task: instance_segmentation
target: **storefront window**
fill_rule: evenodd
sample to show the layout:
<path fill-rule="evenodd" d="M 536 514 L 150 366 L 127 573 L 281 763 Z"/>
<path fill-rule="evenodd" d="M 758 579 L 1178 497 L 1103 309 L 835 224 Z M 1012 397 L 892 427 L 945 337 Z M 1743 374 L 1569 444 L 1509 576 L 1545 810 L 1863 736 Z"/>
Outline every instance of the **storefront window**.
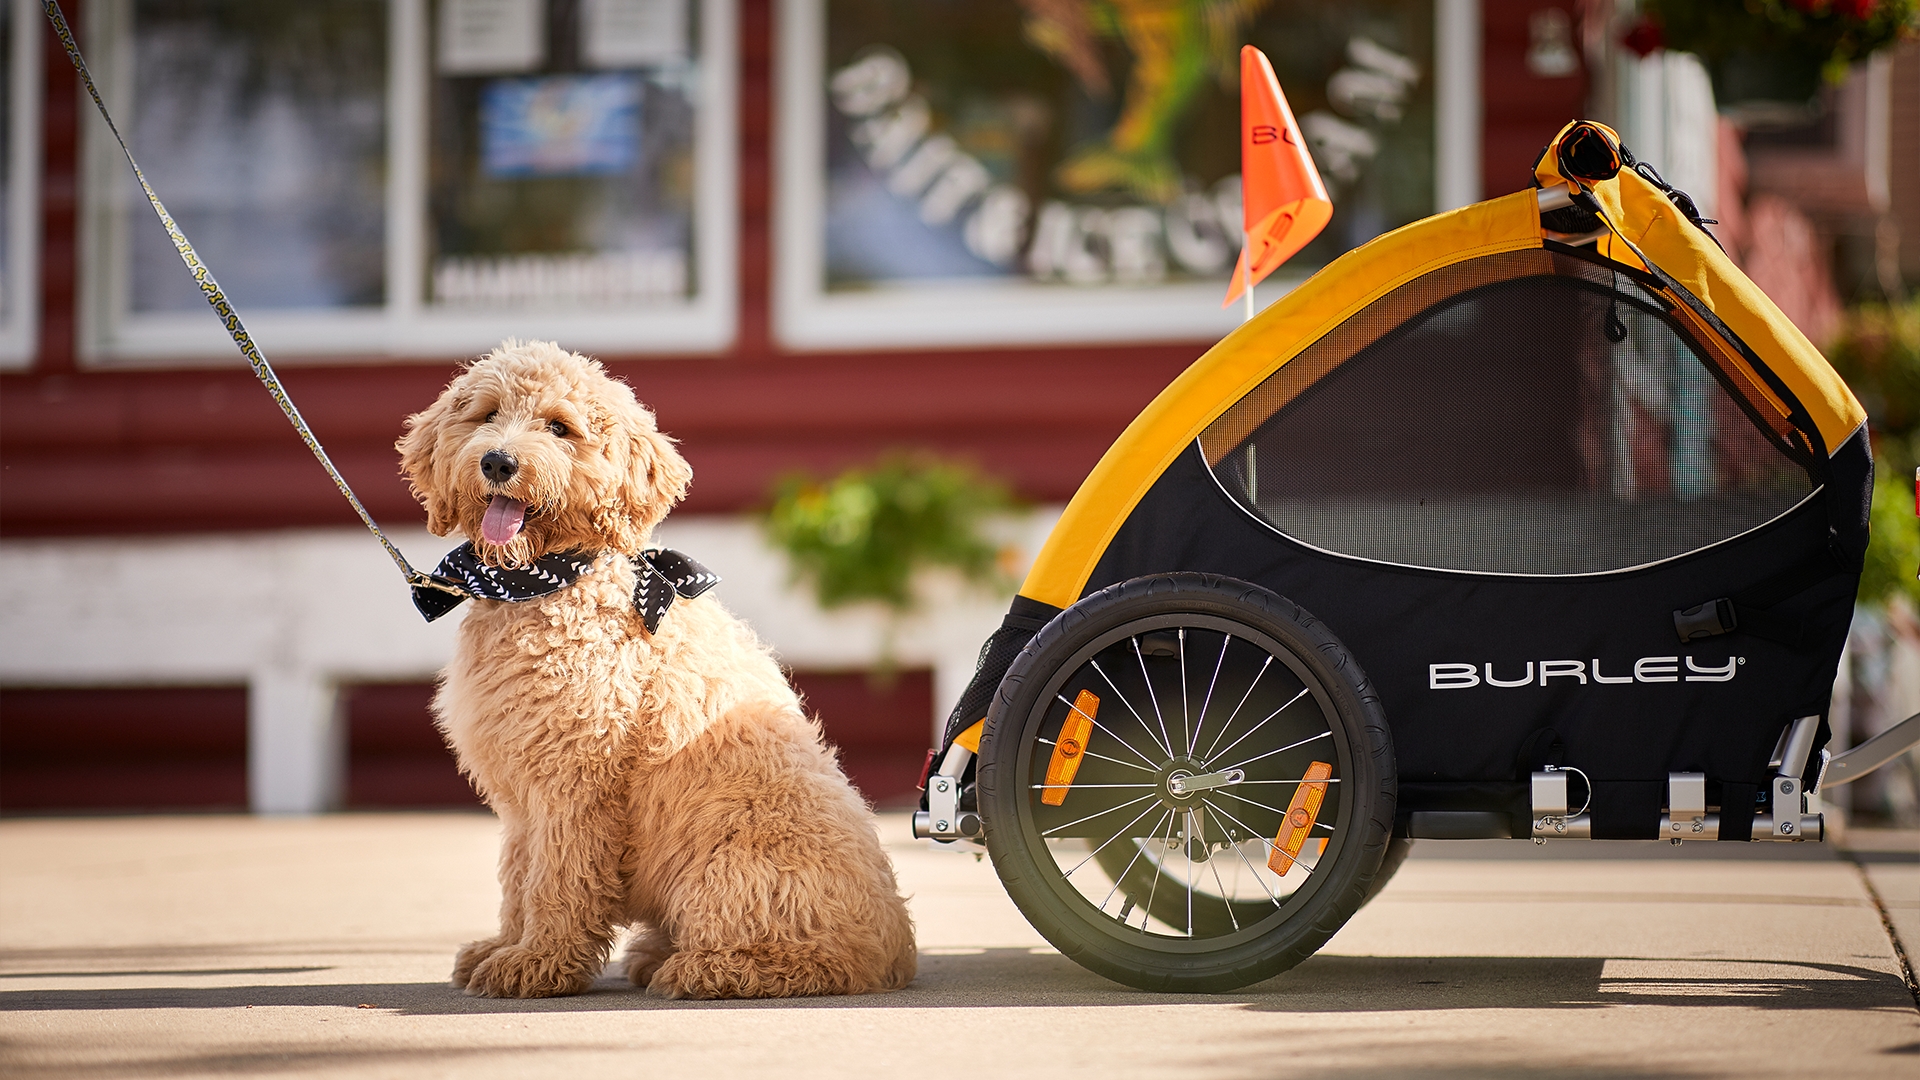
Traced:
<path fill-rule="evenodd" d="M 697 30 L 685 0 L 440 0 L 431 113 L 431 296 L 438 305 L 621 307 L 685 299 L 690 289 L 694 226 L 695 60 Z"/>
<path fill-rule="evenodd" d="M 1252 43 L 1269 54 L 1333 197 L 1336 216 L 1320 237 L 1296 256 L 1266 298 L 1355 245 L 1435 211 L 1435 6 L 1432 0 L 1291 0 L 1230 4 L 1191 0 L 973 0 L 794 0 L 787 30 L 785 174 L 799 182 L 785 190 L 782 330 L 798 344 L 860 343 L 878 330 L 900 340 L 1194 337 L 1231 329 L 1237 315 L 1219 310 L 1240 241 L 1238 49 Z"/>
<path fill-rule="evenodd" d="M 25 367 L 31 360 L 37 326 L 38 194 L 40 72 L 38 6 L 15 1 L 6 15 L 0 15 L 0 369 Z"/>
<path fill-rule="evenodd" d="M 241 310 L 377 307 L 385 302 L 384 222 L 387 18 L 384 0 L 316 0 L 302 4 L 259 3 L 255 0 L 134 0 L 130 7 L 133 87 L 126 123 L 133 151 L 178 222 Z M 133 313 L 204 310 L 207 302 L 131 182 L 120 185 L 131 222 L 127 304 Z"/>
<path fill-rule="evenodd" d="M 721 349 L 732 335 L 732 5 L 730 0 L 321 0 L 268 4 L 245 0 L 106 0 L 89 6 L 88 39 L 104 89 L 150 179 L 271 357 L 471 354 L 508 336 L 556 338 L 574 347 L 611 354 Z M 105 365 L 233 356 L 220 328 L 128 173 L 104 127 L 88 117 L 90 195 L 86 362 Z"/>

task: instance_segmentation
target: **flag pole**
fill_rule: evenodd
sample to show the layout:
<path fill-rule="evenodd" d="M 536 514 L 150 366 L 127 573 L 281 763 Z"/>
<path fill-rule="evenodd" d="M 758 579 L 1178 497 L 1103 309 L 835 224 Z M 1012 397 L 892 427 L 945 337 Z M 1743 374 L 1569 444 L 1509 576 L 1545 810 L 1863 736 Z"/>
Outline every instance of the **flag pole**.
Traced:
<path fill-rule="evenodd" d="M 1251 257 L 1251 234 L 1243 229 L 1243 247 L 1242 264 L 1245 269 L 1245 280 L 1246 286 L 1244 323 L 1251 321 L 1255 314 L 1254 297 L 1254 283 L 1252 278 Z"/>

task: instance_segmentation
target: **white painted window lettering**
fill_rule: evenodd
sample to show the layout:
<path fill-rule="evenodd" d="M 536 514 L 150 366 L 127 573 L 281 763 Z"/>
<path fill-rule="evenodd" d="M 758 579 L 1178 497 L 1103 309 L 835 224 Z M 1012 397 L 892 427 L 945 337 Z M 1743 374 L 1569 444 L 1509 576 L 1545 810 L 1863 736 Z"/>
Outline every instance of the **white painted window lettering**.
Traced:
<path fill-rule="evenodd" d="M 1434 690 L 1468 688 L 1480 685 L 1480 679 L 1477 666 L 1469 663 L 1438 663 L 1429 665 L 1429 688 Z"/>
<path fill-rule="evenodd" d="M 581 47 L 589 65 L 598 68 L 640 67 L 684 59 L 688 50 L 687 0 L 586 0 L 580 23 Z"/>
<path fill-rule="evenodd" d="M 436 67 L 443 74 L 488 74 L 522 72 L 538 67 L 545 57 L 544 6 L 542 0 L 442 0 L 439 10 L 439 44 Z"/>
<path fill-rule="evenodd" d="M 1635 678 L 1640 682 L 1653 683 L 1667 683 L 1679 681 L 1678 671 L 1679 657 L 1675 656 L 1647 657 L 1639 659 L 1635 664 L 1634 671 Z"/>
<path fill-rule="evenodd" d="M 1684 680 L 1688 682 L 1727 682 L 1733 679 L 1740 658 L 1730 656 L 1722 667 L 1703 667 L 1696 664 L 1690 655 L 1685 661 L 1689 673 Z"/>
<path fill-rule="evenodd" d="M 1539 663 L 1539 684 L 1544 687 L 1550 677 L 1568 677 L 1575 678 L 1584 686 L 1588 681 L 1585 670 L 1585 662 L 1577 660 L 1546 660 Z"/>

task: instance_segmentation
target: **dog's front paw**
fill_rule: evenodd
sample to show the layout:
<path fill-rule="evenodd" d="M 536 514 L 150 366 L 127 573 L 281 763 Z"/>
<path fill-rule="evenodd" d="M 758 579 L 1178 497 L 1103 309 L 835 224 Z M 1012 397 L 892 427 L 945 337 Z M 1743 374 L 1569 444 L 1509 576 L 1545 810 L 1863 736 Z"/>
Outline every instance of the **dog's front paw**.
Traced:
<path fill-rule="evenodd" d="M 459 949 L 456 955 L 456 962 L 450 981 L 454 987 L 464 989 L 468 986 L 475 969 L 505 943 L 499 936 L 468 942 Z"/>
<path fill-rule="evenodd" d="M 467 993 L 473 996 L 527 998 L 571 995 L 582 992 L 591 985 L 595 973 L 562 957 L 539 954 L 523 946 L 511 945 L 497 949 L 474 969 L 466 987 Z"/>
<path fill-rule="evenodd" d="M 655 927 L 637 937 L 629 944 L 624 959 L 629 980 L 636 987 L 647 988 L 660 967 L 675 951 L 670 936 Z"/>

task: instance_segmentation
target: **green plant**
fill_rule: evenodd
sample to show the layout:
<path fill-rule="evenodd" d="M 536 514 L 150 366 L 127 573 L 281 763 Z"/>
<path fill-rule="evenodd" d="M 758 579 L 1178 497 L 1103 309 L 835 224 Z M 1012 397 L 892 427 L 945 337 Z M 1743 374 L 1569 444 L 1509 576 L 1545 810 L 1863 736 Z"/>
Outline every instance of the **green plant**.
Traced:
<path fill-rule="evenodd" d="M 1820 69 L 1829 81 L 1839 82 L 1849 65 L 1913 33 L 1920 0 L 1641 0 L 1640 10 L 1661 46 L 1698 55 L 1712 67 L 1731 54 L 1744 53 L 1793 57 Z M 1646 33 L 1638 26 L 1629 35 Z"/>
<path fill-rule="evenodd" d="M 1881 472 L 1911 476 L 1916 465 L 1920 465 L 1920 298 L 1900 305 L 1870 304 L 1849 310 L 1839 333 L 1826 350 L 1828 358 L 1868 411 L 1876 458 L 1881 461 Z"/>
<path fill-rule="evenodd" d="M 1876 462 L 1870 522 L 1871 539 L 1858 597 L 1865 603 L 1882 603 L 1896 593 L 1904 593 L 1920 607 L 1920 582 L 1914 575 L 1920 567 L 1920 520 L 1916 520 L 1913 485 L 1916 465 L 1920 465 L 1920 298 L 1900 305 L 1866 304 L 1849 310 L 1838 335 L 1826 350 L 1830 361 L 1868 411 Z"/>
<path fill-rule="evenodd" d="M 949 567 L 975 587 L 1002 588 L 1011 584 L 1002 564 L 1006 553 L 981 531 L 987 517 L 1014 508 L 1015 502 L 1005 487 L 969 467 L 923 455 L 895 453 L 873 465 L 849 469 L 826 481 L 798 472 L 779 478 L 763 522 L 768 537 L 788 555 L 796 578 L 809 581 L 821 606 L 829 609 L 863 601 L 881 602 L 897 617 L 918 606 L 913 587 L 915 573 L 924 568 Z"/>
<path fill-rule="evenodd" d="M 1920 579 L 1916 579 L 1916 569 L 1920 567 L 1920 519 L 1916 519 L 1912 470 L 1897 471 L 1882 462 L 1877 463 L 1870 517 L 1871 539 L 1857 597 L 1864 603 L 1881 604 L 1896 594 L 1903 594 L 1920 609 Z"/>

